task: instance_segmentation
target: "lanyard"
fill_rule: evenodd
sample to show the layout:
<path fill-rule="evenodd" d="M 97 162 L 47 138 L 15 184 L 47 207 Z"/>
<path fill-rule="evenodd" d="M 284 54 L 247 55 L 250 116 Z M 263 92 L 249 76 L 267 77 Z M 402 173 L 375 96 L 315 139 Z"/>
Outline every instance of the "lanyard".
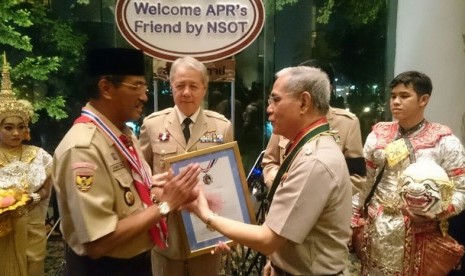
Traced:
<path fill-rule="evenodd" d="M 92 122 L 104 132 L 115 144 L 118 149 L 123 155 L 130 163 L 132 168 L 141 176 L 148 187 L 152 185 L 151 179 L 148 175 L 147 171 L 145 170 L 136 154 L 132 154 L 128 149 L 122 142 L 111 130 L 98 116 L 91 111 L 83 107 L 81 115 L 88 118 L 92 120 Z"/>
<path fill-rule="evenodd" d="M 307 132 L 303 134 L 301 139 L 292 147 L 292 149 L 280 167 L 274 180 L 271 188 L 267 195 L 267 199 L 268 203 L 271 203 L 278 185 L 281 181 L 281 179 L 285 172 L 287 172 L 292 162 L 298 153 L 302 148 L 305 144 L 317 137 L 321 134 L 330 130 L 329 125 L 325 120 L 321 122 L 317 122 L 321 124 L 315 125 L 311 128 L 307 130 Z"/>

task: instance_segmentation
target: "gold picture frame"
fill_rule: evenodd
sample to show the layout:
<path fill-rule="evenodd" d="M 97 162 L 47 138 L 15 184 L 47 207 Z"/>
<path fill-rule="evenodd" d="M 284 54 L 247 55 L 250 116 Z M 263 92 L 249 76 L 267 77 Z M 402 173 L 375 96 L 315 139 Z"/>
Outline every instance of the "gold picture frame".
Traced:
<path fill-rule="evenodd" d="M 214 198 L 221 203 L 221 209 L 215 210 L 219 215 L 246 223 L 256 224 L 255 217 L 248 187 L 237 142 L 236 141 L 167 158 L 165 160 L 166 165 L 173 170 L 175 175 L 188 165 L 192 163 L 196 163 L 200 164 L 202 171 L 200 175 L 200 180 L 206 195 Z M 193 214 L 186 211 L 181 211 L 181 216 L 177 216 L 183 227 L 182 235 L 188 258 L 208 253 L 214 248 L 217 243 L 221 241 L 229 245 L 234 244 L 231 240 L 217 232 L 210 231 L 202 221 Z"/>

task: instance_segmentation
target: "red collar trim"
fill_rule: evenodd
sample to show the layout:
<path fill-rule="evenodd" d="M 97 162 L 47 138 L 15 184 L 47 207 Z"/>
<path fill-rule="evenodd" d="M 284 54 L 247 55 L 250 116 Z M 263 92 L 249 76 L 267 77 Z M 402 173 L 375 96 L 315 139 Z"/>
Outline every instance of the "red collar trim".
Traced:
<path fill-rule="evenodd" d="M 328 124 L 327 119 L 326 117 L 323 117 L 312 123 L 311 124 L 300 131 L 292 142 L 289 143 L 289 145 L 286 150 L 286 155 L 293 150 L 293 149 L 305 135 L 314 129 L 324 124 Z"/>

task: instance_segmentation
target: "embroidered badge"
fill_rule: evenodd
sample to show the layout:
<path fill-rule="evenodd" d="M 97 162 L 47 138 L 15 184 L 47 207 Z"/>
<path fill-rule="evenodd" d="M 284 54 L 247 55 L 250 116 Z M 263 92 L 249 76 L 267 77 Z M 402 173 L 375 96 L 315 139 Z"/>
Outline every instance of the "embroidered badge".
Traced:
<path fill-rule="evenodd" d="M 124 195 L 124 199 L 126 203 L 128 206 L 132 206 L 134 204 L 135 200 L 134 194 L 131 192 L 129 188 L 125 188 Z"/>
<path fill-rule="evenodd" d="M 78 162 L 71 165 L 72 169 L 77 169 L 81 168 L 84 169 L 86 168 L 91 170 L 94 171 L 97 169 L 97 165 L 92 163 L 86 162 Z"/>
<path fill-rule="evenodd" d="M 116 163 L 112 165 L 111 166 L 112 171 L 114 172 L 124 168 L 126 167 L 124 166 L 123 162 L 119 162 L 117 163 Z"/>
<path fill-rule="evenodd" d="M 164 133 L 159 133 L 159 138 L 158 136 L 159 141 L 166 142 L 164 141 L 169 141 L 170 135 L 168 132 L 162 132 Z"/>
<path fill-rule="evenodd" d="M 75 184 L 78 189 L 82 192 L 87 192 L 92 187 L 94 178 L 94 174 L 97 168 L 97 165 L 87 162 L 78 162 L 73 164 L 72 163 L 71 167 L 74 171 L 75 179 Z"/>
<path fill-rule="evenodd" d="M 82 192 L 87 192 L 91 187 L 93 183 L 93 175 L 76 175 L 76 185 L 78 189 Z"/>

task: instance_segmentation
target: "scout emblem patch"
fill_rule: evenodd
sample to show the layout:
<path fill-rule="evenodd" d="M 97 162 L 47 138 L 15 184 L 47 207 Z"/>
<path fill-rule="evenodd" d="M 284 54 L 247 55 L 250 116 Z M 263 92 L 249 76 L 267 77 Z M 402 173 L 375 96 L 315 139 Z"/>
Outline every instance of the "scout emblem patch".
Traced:
<path fill-rule="evenodd" d="M 75 184 L 78 189 L 82 192 L 87 192 L 92 187 L 94 178 L 93 179 L 96 168 L 98 167 L 94 164 L 85 162 L 79 162 L 71 165 L 72 168 L 74 172 L 75 178 Z"/>
<path fill-rule="evenodd" d="M 392 167 L 409 156 L 409 151 L 407 146 L 404 140 L 402 139 L 398 139 L 388 144 L 385 149 L 385 152 L 388 163 L 389 166 Z"/>

